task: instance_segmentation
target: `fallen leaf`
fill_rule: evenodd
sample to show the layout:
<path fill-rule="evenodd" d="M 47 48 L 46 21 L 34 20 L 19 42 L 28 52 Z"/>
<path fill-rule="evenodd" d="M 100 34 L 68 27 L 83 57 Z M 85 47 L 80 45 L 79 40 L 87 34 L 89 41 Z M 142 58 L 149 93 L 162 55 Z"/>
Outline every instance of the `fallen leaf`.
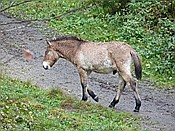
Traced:
<path fill-rule="evenodd" d="M 25 49 L 24 48 L 23 53 L 24 57 L 29 61 L 32 61 L 33 57 L 33 52 L 29 51 L 31 50 Z"/>

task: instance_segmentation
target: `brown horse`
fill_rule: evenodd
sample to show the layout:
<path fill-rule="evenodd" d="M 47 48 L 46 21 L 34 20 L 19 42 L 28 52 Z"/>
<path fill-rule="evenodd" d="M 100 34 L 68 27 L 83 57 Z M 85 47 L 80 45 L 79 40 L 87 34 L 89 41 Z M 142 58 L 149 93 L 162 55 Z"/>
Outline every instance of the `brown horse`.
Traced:
<path fill-rule="evenodd" d="M 118 71 L 119 78 L 120 78 L 119 82 L 119 86 L 116 95 L 113 100 L 110 104 L 109 107 L 114 107 L 119 101 L 122 92 L 127 84 L 129 85 L 134 92 L 134 96 L 136 103 L 136 105 L 134 111 L 137 112 L 139 111 L 141 104 L 141 100 L 139 95 L 137 86 L 136 81 L 132 76 L 131 73 L 131 67 L 132 61 L 134 64 L 136 77 L 137 79 L 141 79 L 142 75 L 142 67 L 140 59 L 138 55 L 134 49 L 132 47 L 125 43 L 119 42 L 90 42 L 82 40 L 76 37 L 68 36 L 59 36 L 58 38 L 51 40 L 47 41 L 48 46 L 45 52 L 45 54 L 43 62 L 43 67 L 44 69 L 48 69 L 52 67 L 59 58 L 62 58 L 67 60 L 71 62 L 77 69 L 80 76 L 80 77 L 82 88 L 83 93 L 82 100 L 86 101 L 88 98 L 88 94 L 97 102 L 98 102 L 98 98 L 96 94 L 91 90 L 89 89 L 87 81 L 88 81 L 88 77 L 92 71 L 97 73 L 101 73 L 106 74 L 113 72 L 115 75 Z"/>

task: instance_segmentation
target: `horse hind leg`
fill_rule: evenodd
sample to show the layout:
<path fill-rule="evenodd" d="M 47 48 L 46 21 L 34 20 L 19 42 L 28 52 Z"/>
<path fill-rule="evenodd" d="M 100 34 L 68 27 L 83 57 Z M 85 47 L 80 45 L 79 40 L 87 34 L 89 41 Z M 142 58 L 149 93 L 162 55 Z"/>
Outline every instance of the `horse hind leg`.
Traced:
<path fill-rule="evenodd" d="M 131 85 L 131 88 L 134 92 L 134 97 L 136 102 L 136 106 L 135 107 L 134 112 L 139 112 L 141 105 L 141 101 L 138 91 L 138 89 L 136 81 L 133 79 L 131 81 L 130 87 Z"/>
<path fill-rule="evenodd" d="M 141 100 L 139 95 L 136 81 L 133 79 L 131 75 L 127 74 L 123 74 L 122 76 L 125 80 L 127 83 L 128 84 L 129 84 L 134 93 L 134 96 L 136 104 L 134 111 L 135 112 L 139 112 L 139 110 L 141 106 Z"/>
<path fill-rule="evenodd" d="M 134 112 L 139 112 L 141 105 L 141 100 L 139 95 L 136 81 L 132 78 L 131 74 L 129 73 L 128 72 L 131 72 L 128 70 L 126 71 L 129 71 L 127 72 L 123 71 L 122 72 L 120 71 L 119 73 L 120 75 L 126 83 L 124 84 L 129 84 L 127 85 L 131 86 L 131 88 L 134 92 L 134 97 L 136 102 L 136 106 L 135 107 Z"/>
<path fill-rule="evenodd" d="M 118 89 L 117 87 L 116 90 L 117 91 L 116 95 L 113 100 L 110 104 L 109 107 L 116 107 L 114 106 L 118 103 L 122 93 L 126 85 L 126 83 L 122 77 L 120 76 L 118 77 L 120 77 Z"/>

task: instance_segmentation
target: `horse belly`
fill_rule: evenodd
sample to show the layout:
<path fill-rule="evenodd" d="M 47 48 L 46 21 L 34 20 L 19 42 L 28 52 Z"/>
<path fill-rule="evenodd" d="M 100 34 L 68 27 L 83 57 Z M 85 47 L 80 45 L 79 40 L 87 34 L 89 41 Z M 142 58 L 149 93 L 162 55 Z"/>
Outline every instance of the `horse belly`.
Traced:
<path fill-rule="evenodd" d="M 81 54 L 80 55 L 80 61 L 81 67 L 85 69 L 85 70 L 89 70 L 97 73 L 107 74 L 113 72 L 114 68 L 113 70 L 112 62 L 109 57 L 105 56 L 106 57 L 95 57 L 97 58 L 91 57 L 87 57 L 87 55 Z"/>
<path fill-rule="evenodd" d="M 105 60 L 107 61 L 103 61 L 102 63 L 95 65 L 94 66 L 94 70 L 93 71 L 97 73 L 108 74 L 112 72 L 113 72 L 114 69 L 113 69 L 111 60 Z"/>

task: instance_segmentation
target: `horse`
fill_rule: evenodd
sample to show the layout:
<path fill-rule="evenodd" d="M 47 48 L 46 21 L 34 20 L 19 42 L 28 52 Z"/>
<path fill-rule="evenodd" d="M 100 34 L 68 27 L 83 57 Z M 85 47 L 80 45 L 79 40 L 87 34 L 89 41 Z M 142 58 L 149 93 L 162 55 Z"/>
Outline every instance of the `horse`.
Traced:
<path fill-rule="evenodd" d="M 82 88 L 82 100 L 87 102 L 88 97 L 88 93 L 97 103 L 99 100 L 98 96 L 89 88 L 88 83 L 88 76 L 93 72 L 104 74 L 114 73 L 113 74 L 118 73 L 119 79 L 119 84 L 118 89 L 116 86 L 116 94 L 114 98 L 110 103 L 109 107 L 114 108 L 117 103 L 118 103 L 122 93 L 126 85 L 129 85 L 133 91 L 136 104 L 134 112 L 139 112 L 141 105 L 141 100 L 138 92 L 137 81 L 131 74 L 131 67 L 132 63 L 134 63 L 136 79 L 141 80 L 142 74 L 142 66 L 140 58 L 135 50 L 129 45 L 123 42 L 90 42 L 79 38 L 74 36 L 58 36 L 58 37 L 50 40 L 46 40 L 48 45 L 46 49 L 45 54 L 43 61 L 43 68 L 47 70 L 51 68 L 59 58 L 65 59 L 71 62 L 76 68 L 79 74 Z"/>

